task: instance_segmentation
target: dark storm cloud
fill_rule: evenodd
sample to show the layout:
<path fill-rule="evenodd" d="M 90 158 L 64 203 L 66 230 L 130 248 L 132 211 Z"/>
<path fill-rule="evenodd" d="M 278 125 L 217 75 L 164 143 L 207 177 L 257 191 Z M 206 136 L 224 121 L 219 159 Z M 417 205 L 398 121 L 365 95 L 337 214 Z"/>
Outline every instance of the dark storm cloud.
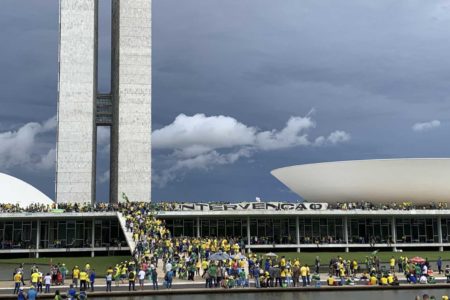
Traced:
<path fill-rule="evenodd" d="M 283 128 L 289 116 L 305 116 L 313 107 L 317 111 L 313 116 L 318 125 L 311 132 L 312 136 L 326 135 L 337 128 L 351 134 L 351 142 L 333 147 L 313 148 L 294 148 L 271 152 L 261 152 L 252 157 L 205 171 L 192 171 L 166 188 L 154 188 L 153 199 L 247 200 L 257 196 L 273 199 L 297 199 L 269 174 L 271 169 L 290 164 L 348 159 L 413 156 L 448 156 L 450 146 L 445 142 L 449 132 L 450 92 L 450 62 L 447 58 L 450 48 L 450 6 L 444 1 L 339 1 L 199 0 L 153 0 L 153 128 L 158 129 L 171 124 L 179 114 L 194 115 L 198 113 L 229 116 L 262 131 Z M 0 128 L 5 131 L 31 121 L 41 122 L 56 114 L 58 4 L 56 0 L 34 1 L 3 0 L 0 15 L 1 37 L 0 76 L 1 95 Z M 101 70 L 108 71 L 108 31 L 101 31 L 100 41 L 102 57 Z M 47 182 L 28 175 L 26 179 L 53 194 L 53 175 L 50 171 Z M 424 132 L 411 130 L 414 124 L 434 121 L 441 121 L 440 127 Z M 167 166 L 158 166 L 158 158 L 164 154 L 163 150 L 153 150 L 156 172 Z M 108 89 L 109 76 L 101 75 L 101 89 Z M 103 5 L 102 10 L 109 11 L 109 5 Z M 15 174 L 24 174 L 20 169 Z"/>

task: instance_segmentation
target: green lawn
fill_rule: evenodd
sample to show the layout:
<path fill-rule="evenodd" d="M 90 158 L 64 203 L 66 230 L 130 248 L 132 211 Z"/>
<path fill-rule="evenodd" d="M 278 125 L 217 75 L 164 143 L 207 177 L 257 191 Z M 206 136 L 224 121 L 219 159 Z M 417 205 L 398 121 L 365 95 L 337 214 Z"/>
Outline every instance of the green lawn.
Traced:
<path fill-rule="evenodd" d="M 291 259 L 295 258 L 299 258 L 302 263 L 313 264 L 317 255 L 320 258 L 322 265 L 328 264 L 331 258 L 338 256 L 340 256 L 346 259 L 356 259 L 360 263 L 364 263 L 366 256 L 370 256 L 372 252 L 351 252 L 347 253 L 343 252 L 303 252 L 299 253 L 295 252 L 275 252 L 280 257 L 283 255 Z M 405 256 L 409 258 L 413 257 L 418 256 L 429 259 L 429 261 L 436 261 L 440 255 L 445 264 L 450 262 L 450 252 L 426 251 L 410 251 L 406 252 L 379 252 L 377 255 L 380 259 L 381 262 L 388 262 L 391 257 L 399 258 L 401 256 Z M 263 254 L 262 252 L 258 252 L 258 254 Z"/>
<path fill-rule="evenodd" d="M 98 276 L 104 276 L 106 269 L 110 266 L 115 266 L 116 264 L 130 259 L 130 256 L 101 256 L 97 257 L 67 257 L 45 258 L 22 258 L 4 259 L 0 259 L 0 269 L 2 264 L 12 264 L 17 265 L 20 263 L 31 264 L 50 265 L 51 263 L 55 264 L 59 262 L 61 263 L 65 263 L 69 271 L 76 265 L 80 267 L 84 267 L 88 263 L 95 269 Z"/>

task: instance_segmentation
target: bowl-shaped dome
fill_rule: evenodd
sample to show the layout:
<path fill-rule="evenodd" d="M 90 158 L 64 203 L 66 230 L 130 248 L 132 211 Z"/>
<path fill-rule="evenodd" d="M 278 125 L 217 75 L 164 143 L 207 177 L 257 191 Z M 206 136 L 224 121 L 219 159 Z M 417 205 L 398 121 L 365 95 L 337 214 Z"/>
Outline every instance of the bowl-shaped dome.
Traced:
<path fill-rule="evenodd" d="M 27 183 L 19 179 L 6 174 L 0 173 L 0 204 L 18 204 L 22 207 L 26 207 L 32 204 L 53 204 L 54 202 L 48 197 L 43 193 L 34 187 Z"/>
<path fill-rule="evenodd" d="M 448 202 L 450 198 L 450 159 L 442 158 L 434 159 L 402 159 L 368 160 L 333 162 L 299 165 L 276 169 L 271 172 L 275 177 L 304 199 L 310 202 L 326 202 L 330 203 L 343 202 L 368 201 L 374 203 L 411 202 L 417 204 L 427 204 L 431 202 Z"/>

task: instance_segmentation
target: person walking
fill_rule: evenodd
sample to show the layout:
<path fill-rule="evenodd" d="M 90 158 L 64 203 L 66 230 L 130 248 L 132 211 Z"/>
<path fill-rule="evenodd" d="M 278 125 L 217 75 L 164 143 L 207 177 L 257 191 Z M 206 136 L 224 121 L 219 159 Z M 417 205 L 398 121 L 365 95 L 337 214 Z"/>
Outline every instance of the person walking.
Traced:
<path fill-rule="evenodd" d="M 112 292 L 112 273 L 109 272 L 106 276 L 106 292 Z"/>
<path fill-rule="evenodd" d="M 142 269 L 138 272 L 139 283 L 141 291 L 144 290 L 144 284 L 146 272 Z"/>
<path fill-rule="evenodd" d="M 442 272 L 442 259 L 440 256 L 437 261 L 437 265 L 439 274 L 443 273 Z"/>
<path fill-rule="evenodd" d="M 87 286 L 88 276 L 87 272 L 85 270 L 81 270 L 79 274 L 80 286 L 80 290 L 82 289 L 86 290 Z"/>
<path fill-rule="evenodd" d="M 80 270 L 78 266 L 75 266 L 72 270 L 72 281 L 75 288 L 79 287 L 78 286 L 78 282 L 80 274 Z"/>
<path fill-rule="evenodd" d="M 306 287 L 307 285 L 307 270 L 306 265 L 304 265 L 300 268 L 300 272 L 302 279 L 303 287 Z"/>
<path fill-rule="evenodd" d="M 158 290 L 158 281 L 156 268 L 152 268 L 151 271 L 151 277 L 153 288 L 153 290 Z"/>
<path fill-rule="evenodd" d="M 66 276 L 68 271 L 67 268 L 64 263 L 63 263 L 59 269 L 61 273 L 62 279 L 61 284 L 64 285 L 65 283 Z"/>
<path fill-rule="evenodd" d="M 132 271 L 129 271 L 128 275 L 129 291 L 131 291 L 131 288 L 134 292 L 135 290 L 135 281 L 136 275 L 134 270 L 130 270 Z"/>
<path fill-rule="evenodd" d="M 19 292 L 19 290 L 21 286 L 22 281 L 22 277 L 23 277 L 21 272 L 17 272 L 14 276 L 14 279 L 15 285 L 13 294 L 18 294 Z"/>
<path fill-rule="evenodd" d="M 316 256 L 315 261 L 315 273 L 319 274 L 320 268 L 320 260 L 319 256 Z"/>
<path fill-rule="evenodd" d="M 94 292 L 95 277 L 96 277 L 95 269 L 92 269 L 89 275 L 90 288 L 91 292 Z"/>
<path fill-rule="evenodd" d="M 44 278 L 45 289 L 45 293 L 50 293 L 50 289 L 52 277 L 51 277 L 50 273 L 47 273 L 45 277 Z"/>
<path fill-rule="evenodd" d="M 172 288 L 173 274 L 174 274 L 172 270 L 171 270 L 167 272 L 166 271 L 165 279 L 166 287 L 167 289 L 171 289 Z"/>

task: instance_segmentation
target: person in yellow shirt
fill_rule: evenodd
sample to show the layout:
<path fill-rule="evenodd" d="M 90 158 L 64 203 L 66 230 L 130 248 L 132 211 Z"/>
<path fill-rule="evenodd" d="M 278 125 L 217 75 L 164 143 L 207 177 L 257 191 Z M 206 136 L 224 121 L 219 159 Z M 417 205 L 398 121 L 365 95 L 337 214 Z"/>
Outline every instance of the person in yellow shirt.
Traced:
<path fill-rule="evenodd" d="M 311 284 L 310 281 L 311 276 L 310 269 L 308 265 L 306 265 L 306 273 L 307 279 L 306 277 L 307 281 L 307 285 L 309 286 Z"/>
<path fill-rule="evenodd" d="M 22 278 L 22 274 L 21 272 L 17 272 L 14 276 L 15 287 L 14 290 L 14 294 L 17 294 L 18 293 L 21 286 Z"/>
<path fill-rule="evenodd" d="M 377 276 L 373 276 L 373 274 L 370 278 L 369 283 L 369 285 L 377 285 L 378 281 L 376 277 Z"/>
<path fill-rule="evenodd" d="M 42 272 L 38 271 L 38 276 L 39 274 L 38 279 L 37 288 L 37 292 L 41 292 L 42 294 L 43 284 L 44 277 Z"/>
<path fill-rule="evenodd" d="M 87 288 L 88 274 L 85 270 L 81 270 L 79 274 L 80 286 L 80 291 L 81 289 L 86 290 Z"/>
<path fill-rule="evenodd" d="M 388 285 L 388 280 L 386 276 L 382 276 L 380 279 L 380 285 L 384 285 L 382 286 Z"/>
<path fill-rule="evenodd" d="M 394 257 L 395 256 L 392 256 L 389 263 L 390 265 L 390 272 L 394 273 L 395 271 L 395 265 L 396 261 Z"/>
<path fill-rule="evenodd" d="M 35 287 L 37 287 L 38 282 L 39 278 L 39 273 L 37 272 L 33 272 L 31 275 L 31 284 Z"/>
<path fill-rule="evenodd" d="M 280 265 L 281 269 L 284 269 L 286 266 L 286 260 L 285 256 L 282 256 L 282 257 L 280 261 Z"/>
<path fill-rule="evenodd" d="M 281 279 L 281 286 L 279 287 L 285 287 L 286 283 L 286 269 L 281 269 L 280 275 Z"/>
<path fill-rule="evenodd" d="M 307 283 L 307 270 L 306 265 L 305 265 L 300 268 L 300 274 L 302 278 L 303 286 L 304 287 L 306 287 Z"/>
<path fill-rule="evenodd" d="M 203 271 L 202 277 L 204 275 L 208 267 L 208 262 L 206 259 L 201 262 L 201 267 Z"/>
<path fill-rule="evenodd" d="M 75 266 L 72 270 L 72 276 L 73 280 L 72 280 L 75 287 L 76 288 L 78 287 L 78 283 L 80 272 L 80 270 L 78 266 Z"/>
<path fill-rule="evenodd" d="M 335 280 L 333 276 L 331 275 L 329 275 L 329 279 L 328 277 L 327 282 L 328 286 L 334 286 L 335 284 Z"/>
<path fill-rule="evenodd" d="M 387 278 L 387 283 L 390 285 L 392 285 L 394 281 L 394 276 L 390 273 Z"/>

